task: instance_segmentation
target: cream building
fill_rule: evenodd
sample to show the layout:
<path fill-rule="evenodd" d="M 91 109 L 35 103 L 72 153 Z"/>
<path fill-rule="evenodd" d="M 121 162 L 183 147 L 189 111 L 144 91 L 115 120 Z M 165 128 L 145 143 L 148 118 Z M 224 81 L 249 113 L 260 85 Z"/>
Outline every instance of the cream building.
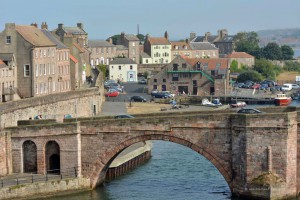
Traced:
<path fill-rule="evenodd" d="M 166 64 L 171 62 L 171 44 L 168 39 L 168 35 L 166 31 L 165 36 L 166 37 L 150 37 L 147 35 L 145 40 L 144 47 L 144 54 L 141 54 L 141 60 L 142 64 Z"/>
<path fill-rule="evenodd" d="M 127 58 L 116 58 L 110 62 L 109 67 L 109 78 L 117 81 L 126 82 L 137 82 L 137 73 L 138 75 L 137 67 L 137 63 L 132 60 L 133 59 Z"/>

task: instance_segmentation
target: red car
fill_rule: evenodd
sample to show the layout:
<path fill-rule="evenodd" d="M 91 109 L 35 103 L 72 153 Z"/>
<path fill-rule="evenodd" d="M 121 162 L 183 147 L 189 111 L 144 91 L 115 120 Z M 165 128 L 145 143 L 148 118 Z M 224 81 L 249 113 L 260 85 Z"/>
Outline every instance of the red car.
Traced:
<path fill-rule="evenodd" d="M 120 94 L 119 93 L 118 91 L 113 91 L 106 93 L 105 96 L 108 97 L 116 97 Z"/>
<path fill-rule="evenodd" d="M 254 85 L 250 87 L 253 89 L 259 89 L 261 85 L 259 84 L 254 84 Z"/>

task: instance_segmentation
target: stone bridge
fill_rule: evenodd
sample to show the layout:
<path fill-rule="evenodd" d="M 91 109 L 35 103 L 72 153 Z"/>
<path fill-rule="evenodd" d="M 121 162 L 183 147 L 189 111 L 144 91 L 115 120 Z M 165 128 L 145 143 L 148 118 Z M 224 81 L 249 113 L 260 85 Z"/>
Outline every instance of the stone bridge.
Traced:
<path fill-rule="evenodd" d="M 294 107 L 273 107 L 264 109 L 264 114 L 249 115 L 237 114 L 232 111 L 157 113 L 144 115 L 137 115 L 131 119 L 114 119 L 110 117 L 104 117 L 65 119 L 64 123 L 58 123 L 53 120 L 36 120 L 20 121 L 18 126 L 4 129 L 2 133 L 11 139 L 11 160 L 13 172 L 37 172 L 43 174 L 50 170 L 61 170 L 74 167 L 78 167 L 78 176 L 89 177 L 92 189 L 104 181 L 106 172 L 110 164 L 119 153 L 126 148 L 135 143 L 150 140 L 161 140 L 168 141 L 183 145 L 194 150 L 211 162 L 218 170 L 227 182 L 233 196 L 239 196 L 262 199 L 288 198 L 297 196 L 300 188 L 300 178 L 298 134 L 298 109 Z"/>

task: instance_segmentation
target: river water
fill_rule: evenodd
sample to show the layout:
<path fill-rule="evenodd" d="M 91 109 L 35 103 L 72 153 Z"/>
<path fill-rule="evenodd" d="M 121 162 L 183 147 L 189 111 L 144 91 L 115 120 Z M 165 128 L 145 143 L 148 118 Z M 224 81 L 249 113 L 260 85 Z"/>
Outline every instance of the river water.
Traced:
<path fill-rule="evenodd" d="M 227 183 L 217 169 L 207 160 L 202 156 L 187 147 L 173 143 L 164 141 L 152 141 L 153 145 L 152 152 L 152 158 L 143 165 L 116 179 L 107 183 L 93 191 L 72 194 L 67 196 L 46 198 L 48 200 L 196 200 L 227 200 L 231 199 L 231 194 Z M 293 101 L 291 106 L 300 106 L 299 101 Z M 261 107 L 259 106 L 251 105 L 251 107 Z"/>

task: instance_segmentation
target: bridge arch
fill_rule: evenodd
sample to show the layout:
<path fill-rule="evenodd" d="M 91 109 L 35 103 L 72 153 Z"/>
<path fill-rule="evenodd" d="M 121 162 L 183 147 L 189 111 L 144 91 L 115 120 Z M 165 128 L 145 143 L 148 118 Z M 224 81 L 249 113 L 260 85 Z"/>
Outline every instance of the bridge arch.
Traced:
<path fill-rule="evenodd" d="M 149 140 L 158 140 L 167 141 L 183 145 L 195 151 L 204 157 L 214 165 L 224 178 L 228 185 L 232 193 L 232 172 L 230 166 L 230 164 L 226 164 L 224 160 L 216 155 L 210 150 L 206 147 L 200 144 L 196 144 L 192 142 L 185 139 L 170 135 L 156 134 L 151 134 L 147 135 L 143 135 L 132 138 L 129 139 L 120 143 L 112 149 L 111 149 L 100 156 L 94 165 L 93 170 L 90 176 L 91 183 L 92 189 L 104 182 L 106 172 L 109 166 L 116 157 L 120 153 L 125 149 L 130 146 L 134 144 L 139 142 L 143 142 Z"/>
<path fill-rule="evenodd" d="M 22 143 L 23 158 L 23 172 L 26 173 L 37 173 L 37 147 L 35 143 L 31 140 L 27 140 Z"/>

